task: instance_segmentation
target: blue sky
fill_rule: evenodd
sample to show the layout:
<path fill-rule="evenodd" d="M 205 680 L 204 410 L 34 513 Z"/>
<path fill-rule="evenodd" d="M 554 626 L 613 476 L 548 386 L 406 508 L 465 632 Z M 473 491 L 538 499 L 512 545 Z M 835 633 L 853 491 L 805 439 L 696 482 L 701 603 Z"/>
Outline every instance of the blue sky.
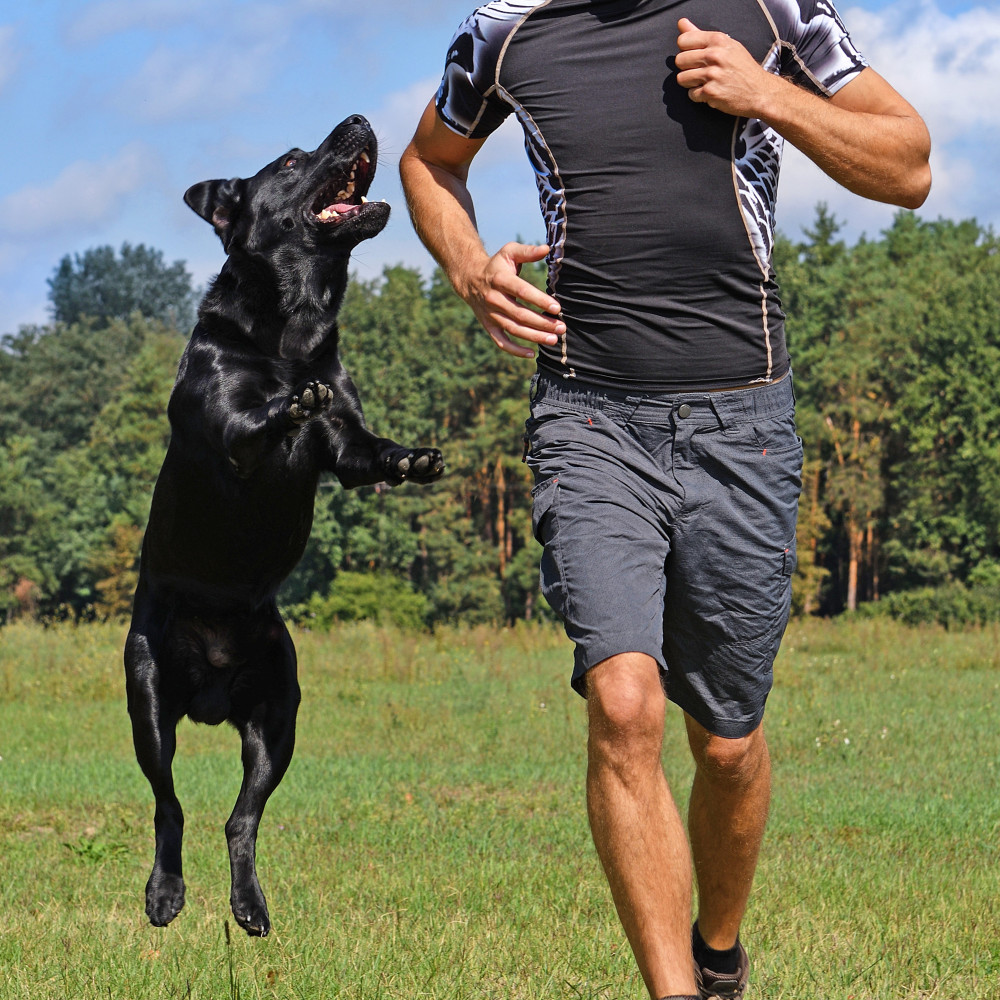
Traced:
<path fill-rule="evenodd" d="M 180 196 L 196 180 L 249 174 L 294 145 L 312 150 L 341 119 L 357 111 L 369 117 L 380 137 L 380 166 L 371 196 L 388 200 L 394 210 L 385 233 L 357 248 L 352 269 L 362 279 L 378 278 L 384 266 L 402 262 L 429 273 L 431 262 L 411 232 L 395 169 L 421 109 L 435 89 L 451 33 L 474 5 L 464 0 L 421 3 L 410 0 L 293 0 L 271 3 L 248 0 L 1 0 L 0 5 L 0 114 L 6 151 L 0 163 L 0 334 L 14 332 L 21 324 L 48 321 L 47 280 L 63 255 L 96 246 L 142 243 L 162 250 L 168 262 L 182 258 L 199 286 L 218 270 L 224 257 L 211 229 L 184 206 Z M 869 62 L 923 112 L 934 138 L 934 189 L 920 214 L 926 218 L 970 218 L 998 228 L 1000 213 L 1000 2 L 994 0 L 839 0 L 842 15 Z M 482 150 L 470 179 L 485 243 L 493 250 L 510 238 L 543 239 L 534 186 L 516 126 L 510 123 Z M 787 151 L 778 204 L 779 228 L 799 236 L 822 199 L 845 224 L 845 236 L 875 235 L 891 221 L 893 211 L 841 191 L 793 150 Z"/>

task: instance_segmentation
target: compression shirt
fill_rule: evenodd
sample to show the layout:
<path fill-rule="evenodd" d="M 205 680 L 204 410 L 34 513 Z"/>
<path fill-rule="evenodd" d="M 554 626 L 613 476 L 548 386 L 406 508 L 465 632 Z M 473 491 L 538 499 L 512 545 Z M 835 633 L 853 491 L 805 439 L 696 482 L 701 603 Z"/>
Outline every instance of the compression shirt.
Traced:
<path fill-rule="evenodd" d="M 546 372 L 612 387 L 651 391 L 726 387 L 773 380 L 789 370 L 782 311 L 772 266 L 775 203 L 782 138 L 758 120 L 737 119 L 692 100 L 676 80 L 678 18 L 689 17 L 700 29 L 724 31 L 741 42 L 764 67 L 822 95 L 831 96 L 866 66 L 828 0 L 496 0 L 478 8 L 460 27 L 451 44 L 435 106 L 445 124 L 466 138 L 485 138 L 512 112 L 524 128 L 526 150 L 535 172 L 548 243 L 548 291 L 560 301 L 567 332 L 556 347 L 541 347 L 537 363 Z"/>

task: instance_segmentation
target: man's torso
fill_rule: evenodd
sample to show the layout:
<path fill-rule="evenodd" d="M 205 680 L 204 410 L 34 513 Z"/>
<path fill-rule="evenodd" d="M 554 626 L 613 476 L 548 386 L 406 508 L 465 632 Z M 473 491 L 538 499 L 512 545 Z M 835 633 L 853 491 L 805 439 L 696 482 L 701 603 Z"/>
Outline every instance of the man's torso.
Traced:
<path fill-rule="evenodd" d="M 688 17 L 700 28 L 724 31 L 743 43 L 757 61 L 774 71 L 794 72 L 822 93 L 864 66 L 828 5 L 806 0 L 812 26 L 793 0 L 632 0 L 544 0 L 533 2 L 497 1 L 479 9 L 455 36 L 438 101 L 438 112 L 449 126 L 473 138 L 490 133 L 511 110 L 519 117 L 535 172 L 550 246 L 549 289 L 561 302 L 568 332 L 557 347 L 540 351 L 539 364 L 554 374 L 637 390 L 709 388 L 770 381 L 788 371 L 782 314 L 771 264 L 781 138 L 755 120 L 736 119 L 690 99 L 674 72 L 679 17 Z"/>

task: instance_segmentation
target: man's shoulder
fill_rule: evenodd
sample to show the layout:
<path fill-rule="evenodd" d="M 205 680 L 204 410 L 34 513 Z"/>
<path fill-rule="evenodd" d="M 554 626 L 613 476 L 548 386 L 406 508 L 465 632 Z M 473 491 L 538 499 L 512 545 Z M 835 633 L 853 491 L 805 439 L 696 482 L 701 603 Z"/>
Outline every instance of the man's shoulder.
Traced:
<path fill-rule="evenodd" d="M 505 41 L 523 20 L 537 8 L 546 4 L 549 0 L 492 0 L 492 2 L 477 7 L 460 26 L 453 37 L 448 56 L 448 64 L 456 63 L 475 80 L 490 76 L 500 57 Z"/>
<path fill-rule="evenodd" d="M 854 44 L 843 21 L 831 0 L 758 0 L 766 11 L 774 26 L 778 41 L 784 51 L 783 72 L 800 80 L 802 84 L 828 96 L 834 92 L 859 73 L 868 64 Z"/>
<path fill-rule="evenodd" d="M 500 107 L 497 98 L 497 76 L 503 51 L 511 34 L 533 10 L 545 4 L 546 0 L 494 0 L 476 8 L 457 29 L 449 46 L 444 73 L 436 100 L 437 113 L 451 129 L 469 138 L 484 138 L 499 125 L 510 109 Z"/>
<path fill-rule="evenodd" d="M 834 4 L 829 0 L 758 0 L 770 18 L 781 41 L 794 44 L 811 35 L 846 34 L 846 29 Z"/>

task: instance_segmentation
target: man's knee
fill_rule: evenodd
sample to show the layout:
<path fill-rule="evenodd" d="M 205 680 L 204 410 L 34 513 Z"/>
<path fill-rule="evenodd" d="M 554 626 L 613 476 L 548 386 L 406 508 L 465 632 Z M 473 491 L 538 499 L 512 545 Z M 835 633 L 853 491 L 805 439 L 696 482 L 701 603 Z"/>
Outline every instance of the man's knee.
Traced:
<path fill-rule="evenodd" d="M 717 736 L 706 730 L 688 716 L 686 718 L 689 742 L 696 766 L 700 774 L 712 783 L 733 787 L 748 786 L 767 768 L 769 761 L 767 746 L 762 725 L 745 737 L 732 739 Z"/>
<path fill-rule="evenodd" d="M 645 654 L 625 653 L 610 658 L 592 668 L 587 675 L 588 716 L 591 748 L 610 755 L 620 752 L 630 755 L 652 755 L 658 762 L 664 722 L 665 700 L 659 678 L 659 669 L 655 660 Z"/>

